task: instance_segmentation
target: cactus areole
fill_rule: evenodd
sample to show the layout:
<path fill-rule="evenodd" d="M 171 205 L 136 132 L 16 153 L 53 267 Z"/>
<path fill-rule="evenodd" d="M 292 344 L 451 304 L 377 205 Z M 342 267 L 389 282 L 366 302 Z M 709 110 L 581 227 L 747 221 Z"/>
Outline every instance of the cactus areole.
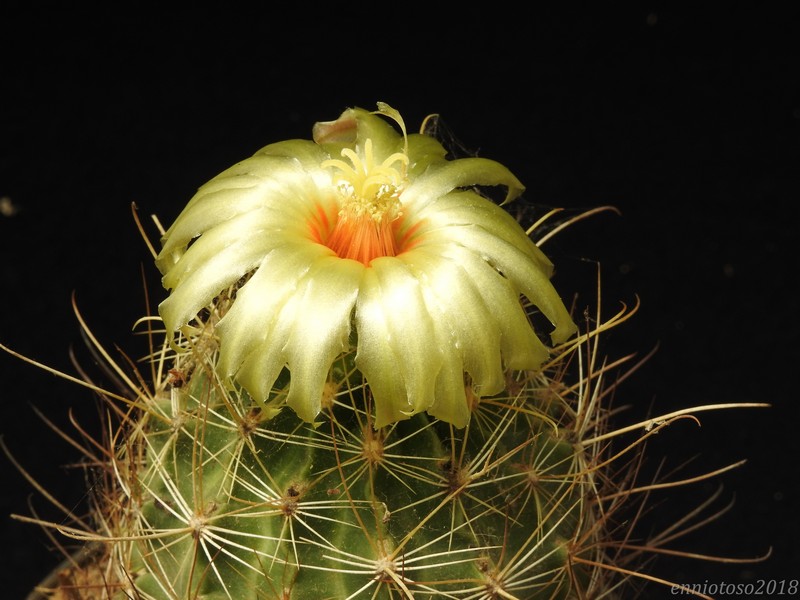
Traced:
<path fill-rule="evenodd" d="M 502 164 L 483 158 L 448 159 L 440 142 L 425 133 L 408 134 L 399 113 L 382 102 L 376 112 L 348 108 L 336 121 L 316 123 L 312 140 L 290 140 L 269 145 L 202 186 L 164 236 L 157 263 L 170 294 L 159 309 L 168 330 L 178 336 L 221 293 L 231 299 L 214 330 L 220 351 L 215 370 L 225 386 L 241 386 L 265 409 L 278 380 L 289 381 L 285 402 L 304 421 L 313 422 L 322 409 L 331 366 L 337 358 L 355 349 L 355 367 L 364 375 L 374 401 L 373 418 L 376 429 L 423 412 L 462 429 L 471 420 L 471 399 L 501 393 L 508 369 L 537 369 L 550 355 L 544 338 L 560 344 L 576 330 L 550 280 L 552 265 L 508 212 L 479 193 L 486 186 L 504 186 L 508 202 L 522 193 L 523 185 Z M 521 300 L 526 299 L 553 324 L 550 332 L 534 332 Z"/>

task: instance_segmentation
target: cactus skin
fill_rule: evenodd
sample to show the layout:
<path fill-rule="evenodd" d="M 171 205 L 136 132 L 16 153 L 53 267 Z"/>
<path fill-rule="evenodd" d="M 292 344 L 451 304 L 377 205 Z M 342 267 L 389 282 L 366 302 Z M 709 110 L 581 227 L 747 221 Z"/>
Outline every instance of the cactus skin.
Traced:
<path fill-rule="evenodd" d="M 590 575 L 568 564 L 573 542 L 592 535 L 593 515 L 586 499 L 592 479 L 586 472 L 585 457 L 568 426 L 570 408 L 550 392 L 547 378 L 512 373 L 508 392 L 482 401 L 468 429 L 457 430 L 424 414 L 375 430 L 369 414 L 369 389 L 352 365 L 352 355 L 344 355 L 332 368 L 324 414 L 315 427 L 300 420 L 291 410 L 265 411 L 242 391 L 229 392 L 217 382 L 210 360 L 193 352 L 178 356 L 173 374 L 196 365 L 181 386 L 169 385 L 146 406 L 133 438 L 116 460 L 125 466 L 142 461 L 143 467 L 123 487 L 138 491 L 119 504 L 131 505 L 136 527 L 123 567 L 141 597 L 216 600 L 231 598 L 366 598 L 431 597 L 474 598 L 573 598 L 575 585 L 585 585 Z M 274 403 L 280 404 L 282 391 L 276 389 Z"/>

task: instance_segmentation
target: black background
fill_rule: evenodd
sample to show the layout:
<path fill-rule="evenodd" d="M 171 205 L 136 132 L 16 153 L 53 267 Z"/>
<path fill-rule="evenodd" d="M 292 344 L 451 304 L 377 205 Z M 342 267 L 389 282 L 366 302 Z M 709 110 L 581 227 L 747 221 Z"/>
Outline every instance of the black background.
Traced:
<path fill-rule="evenodd" d="M 749 566 L 661 557 L 652 572 L 678 582 L 746 582 L 800 578 L 797 471 L 798 433 L 796 250 L 800 113 L 797 15 L 727 4 L 703 11 L 640 4 L 638 8 L 572 9 L 545 12 L 458 7 L 451 14 L 403 5 L 291 7 L 260 11 L 229 5 L 173 14 L 154 9 L 23 9 L 6 2 L 0 12 L 0 197 L 6 197 L 0 217 L 0 343 L 70 373 L 68 350 L 82 343 L 70 305 L 72 292 L 96 334 L 112 349 L 116 343 L 136 357 L 143 347 L 129 332 L 144 309 L 142 270 L 155 303 L 163 293 L 131 215 L 131 202 L 168 225 L 200 184 L 270 141 L 309 136 L 313 122 L 335 118 L 345 107 L 387 101 L 401 112 L 412 130 L 433 111 L 466 148 L 507 164 L 527 186 L 525 202 L 575 209 L 614 204 L 622 215 L 606 213 L 571 228 L 544 247 L 557 266 L 556 284 L 566 297 L 578 292 L 590 303 L 596 262 L 602 263 L 605 313 L 640 297 L 643 306 L 631 322 L 608 336 L 605 349 L 613 355 L 659 348 L 654 358 L 620 388 L 616 403 L 633 405 L 632 416 L 716 402 L 769 402 L 773 407 L 704 414 L 701 427 L 680 422 L 660 434 L 651 448 L 650 469 L 664 456 L 671 467 L 699 454 L 682 472 L 686 477 L 748 458 L 745 466 L 681 494 L 659 495 L 651 527 L 662 526 L 724 484 L 717 509 L 736 499 L 724 518 L 672 545 L 705 554 L 752 558 L 773 549 L 770 560 Z M 92 431 L 97 420 L 92 394 L 0 353 L 0 433 L 14 456 L 68 506 L 81 501 L 82 477 L 64 466 L 80 457 L 33 414 L 32 404 L 63 426 L 69 409 Z M 57 562 L 42 532 L 7 517 L 34 508 L 52 519 L 56 515 L 6 459 L 0 457 L 1 597 L 20 598 Z M 667 588 L 652 587 L 645 598 L 671 597 Z"/>

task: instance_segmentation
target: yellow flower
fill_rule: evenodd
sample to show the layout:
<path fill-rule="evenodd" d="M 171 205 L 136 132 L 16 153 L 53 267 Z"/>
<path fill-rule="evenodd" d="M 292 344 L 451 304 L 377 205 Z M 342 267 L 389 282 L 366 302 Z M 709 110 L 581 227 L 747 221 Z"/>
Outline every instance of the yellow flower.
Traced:
<path fill-rule="evenodd" d="M 356 365 L 369 383 L 375 404 L 375 427 L 380 427 L 422 411 L 462 428 L 471 416 L 465 392 L 465 372 L 479 396 L 493 395 L 504 389 L 504 369 L 536 369 L 550 354 L 533 330 L 520 301 L 523 295 L 553 324 L 552 340 L 559 344 L 576 330 L 550 279 L 552 264 L 504 209 L 480 194 L 476 186 L 505 186 L 508 202 L 520 194 L 524 187 L 503 165 L 485 158 L 446 159 L 444 147 L 425 134 L 407 135 L 400 114 L 383 103 L 376 112 L 348 108 L 336 121 L 316 123 L 311 140 L 291 140 L 269 145 L 202 186 L 164 236 L 158 264 L 170 295 L 159 308 L 168 331 L 177 332 L 224 290 L 249 275 L 217 328 L 221 350 L 217 368 L 224 381 L 241 385 L 259 402 L 264 402 L 283 369 L 291 373 L 287 403 L 303 420 L 312 421 L 320 411 L 324 387 L 332 362 L 355 343 Z"/>

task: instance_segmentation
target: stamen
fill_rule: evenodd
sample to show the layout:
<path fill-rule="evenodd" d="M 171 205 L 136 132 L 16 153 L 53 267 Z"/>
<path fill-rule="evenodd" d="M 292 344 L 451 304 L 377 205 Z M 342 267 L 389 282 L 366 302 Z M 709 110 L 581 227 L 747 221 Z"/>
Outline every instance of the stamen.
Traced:
<path fill-rule="evenodd" d="M 352 149 L 346 148 L 341 151 L 342 157 L 349 160 L 330 159 L 322 163 L 322 168 L 335 168 L 338 172 L 334 182 L 343 199 L 338 220 L 331 235 L 326 243 L 338 256 L 359 261 L 366 265 L 375 258 L 383 256 L 395 256 L 402 249 L 396 238 L 394 224 L 402 215 L 402 205 L 400 197 L 406 178 L 408 158 L 405 153 L 393 153 L 380 164 L 375 164 L 372 140 L 367 138 L 363 151 L 363 159 Z"/>

